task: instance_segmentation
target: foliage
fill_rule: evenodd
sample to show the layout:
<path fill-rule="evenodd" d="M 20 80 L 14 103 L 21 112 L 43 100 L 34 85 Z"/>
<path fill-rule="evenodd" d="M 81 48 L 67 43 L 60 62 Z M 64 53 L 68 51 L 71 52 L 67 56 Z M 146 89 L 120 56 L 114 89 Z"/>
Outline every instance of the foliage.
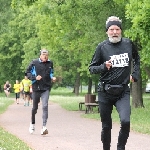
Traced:
<path fill-rule="evenodd" d="M 128 5 L 126 7 L 126 15 L 127 19 L 128 19 L 132 22 L 132 26 L 127 30 L 125 34 L 129 37 L 130 37 L 135 41 L 137 41 L 137 43 L 140 47 L 140 55 L 142 56 L 141 59 L 141 67 L 143 71 L 143 75 L 141 76 L 145 77 L 146 75 L 144 74 L 148 73 L 147 75 L 149 74 L 150 70 L 150 63 L 149 59 L 150 49 L 150 44 L 149 40 L 150 36 L 150 26 L 149 21 L 150 9 L 150 5 L 148 0 L 140 0 L 136 1 L 130 0 Z"/>
<path fill-rule="evenodd" d="M 2 80 L 6 80 L 5 74 L 12 80 L 16 78 L 21 79 L 30 61 L 35 58 L 39 56 L 39 50 L 44 47 L 48 49 L 50 53 L 50 59 L 54 61 L 55 75 L 62 78 L 64 84 L 74 85 L 76 78 L 76 74 L 79 73 L 82 78 L 82 82 L 87 83 L 90 75 L 88 70 L 88 66 L 90 62 L 95 49 L 99 42 L 106 38 L 105 31 L 105 22 L 107 17 L 111 15 L 115 15 L 120 17 L 125 22 L 125 9 L 126 2 L 122 0 L 123 1 L 113 0 L 102 0 L 98 1 L 94 0 L 89 1 L 83 0 L 72 1 L 68 0 L 55 1 L 43 0 L 12 0 L 11 7 L 12 5 L 11 13 L 13 17 L 8 19 L 7 26 L 7 33 L 0 35 L 1 42 L 0 44 L 2 49 L 7 52 L 7 57 L 3 57 L 3 51 L 1 56 L 0 64 L 5 64 L 9 60 L 9 65 L 2 65 L 2 74 L 1 76 Z M 16 70 L 12 71 L 15 66 Z M 7 73 L 5 68 L 7 68 Z M 128 25 L 128 21 L 126 24 Z M 94 76 L 93 79 L 98 80 L 94 78 Z"/>
<path fill-rule="evenodd" d="M 6 80 L 12 79 L 12 72 L 13 74 L 11 67 L 12 69 L 15 61 L 13 58 L 11 60 L 11 56 L 17 55 L 9 51 L 14 42 L 14 40 L 11 35 L 9 31 L 10 30 L 9 23 L 10 20 L 13 19 L 14 15 L 10 6 L 11 5 L 11 1 L 9 0 L 7 2 L 3 0 L 1 0 L 1 6 L 0 11 L 1 15 L 0 22 L 0 50 L 1 48 L 0 55 L 0 67 L 1 65 L 0 72 L 0 85 L 3 85 Z M 17 69 L 16 67 L 16 71 L 17 73 Z M 18 64 L 17 65 L 18 67 Z"/>
<path fill-rule="evenodd" d="M 88 80 L 87 76 L 89 76 L 88 67 L 90 61 L 93 53 L 92 49 L 94 49 L 99 42 L 105 38 L 105 21 L 108 16 L 112 14 L 119 15 L 119 14 L 123 16 L 124 11 L 120 11 L 119 8 L 124 8 L 111 0 L 109 2 L 105 0 L 98 1 L 94 0 L 90 1 L 80 0 L 76 1 L 64 0 L 60 1 L 36 0 L 24 0 L 20 1 L 16 0 L 13 0 L 12 3 L 16 16 L 12 22 L 13 32 L 16 31 L 15 27 L 18 27 L 17 34 L 20 38 L 19 42 L 21 46 L 20 48 L 23 53 L 21 57 L 22 59 L 21 70 L 24 71 L 30 60 L 37 56 L 37 52 L 40 48 L 45 47 L 50 50 L 50 55 L 51 59 L 55 62 L 55 67 L 58 72 L 56 72 L 56 76 L 60 76 L 64 79 L 66 84 L 70 83 L 73 84 L 75 80 L 77 71 L 81 73 L 80 74 L 87 82 Z M 108 4 L 106 8 L 106 3 L 110 3 Z"/>

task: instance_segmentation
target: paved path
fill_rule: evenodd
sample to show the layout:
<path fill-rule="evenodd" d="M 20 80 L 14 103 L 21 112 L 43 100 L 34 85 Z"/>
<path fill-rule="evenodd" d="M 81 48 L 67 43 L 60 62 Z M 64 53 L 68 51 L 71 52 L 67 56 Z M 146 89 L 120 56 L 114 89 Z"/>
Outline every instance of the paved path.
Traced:
<path fill-rule="evenodd" d="M 4 114 L 0 115 L 0 125 L 3 127 L 9 132 L 15 135 L 25 142 L 35 150 L 102 150 L 102 146 L 100 138 L 101 124 L 100 120 L 95 120 L 83 118 L 79 117 L 83 112 L 78 111 L 74 112 L 67 111 L 61 108 L 59 105 L 52 103 L 49 104 L 49 118 L 48 122 L 47 127 L 49 131 L 49 134 L 45 136 L 41 136 L 40 133 L 42 122 L 42 110 L 40 105 L 36 117 L 36 128 L 35 133 L 31 135 L 28 131 L 30 119 L 31 106 L 27 107 L 23 107 L 23 103 L 18 105 L 14 103 L 8 109 Z M 126 150 L 150 150 L 150 136 L 131 132 L 126 146 Z M 111 150 L 116 150 L 116 146 L 118 133 L 119 129 L 119 125 L 113 123 L 112 136 L 112 143 Z"/>

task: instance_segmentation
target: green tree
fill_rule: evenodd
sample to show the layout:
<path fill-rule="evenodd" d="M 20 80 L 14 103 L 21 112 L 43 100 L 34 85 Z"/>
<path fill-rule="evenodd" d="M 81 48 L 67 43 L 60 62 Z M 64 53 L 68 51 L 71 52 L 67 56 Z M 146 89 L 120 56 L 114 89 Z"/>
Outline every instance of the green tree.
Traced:
<path fill-rule="evenodd" d="M 1 13 L 0 24 L 0 50 L 1 48 L 0 55 L 0 84 L 2 87 L 6 80 L 8 80 L 13 84 L 17 78 L 18 80 L 20 76 L 19 76 L 21 72 L 20 71 L 20 65 L 21 67 L 20 58 L 20 53 L 21 52 L 17 53 L 16 52 L 18 48 L 16 42 L 17 44 L 17 40 L 16 37 L 13 37 L 11 32 L 11 28 L 9 24 L 9 23 L 15 16 L 13 11 L 11 8 L 11 0 L 6 1 L 2 0 L 0 0 L 1 4 L 0 13 Z"/>
<path fill-rule="evenodd" d="M 149 78 L 150 76 L 150 68 L 149 55 L 150 51 L 149 44 L 150 46 L 149 38 L 150 26 L 149 22 L 149 18 L 150 12 L 149 13 L 150 7 L 150 5 L 148 0 L 140 0 L 136 1 L 130 0 L 128 5 L 126 7 L 126 18 L 130 20 L 132 24 L 131 28 L 130 28 L 126 31 L 126 35 L 129 37 L 130 37 L 135 41 L 136 41 L 139 47 L 140 51 L 141 61 L 142 79 L 144 79 L 141 81 L 145 81 L 144 84 L 146 81 L 146 76 L 147 74 Z M 142 103 L 138 103 L 136 106 L 136 107 L 140 107 L 143 106 Z M 144 86 L 145 88 L 145 83 Z"/>
<path fill-rule="evenodd" d="M 12 2 L 13 7 L 16 8 L 16 13 L 20 15 L 14 20 L 19 24 L 19 28 L 21 39 L 22 47 L 24 54 L 23 59 L 22 66 L 25 70 L 25 67 L 29 61 L 29 58 L 32 58 L 40 47 L 45 47 L 49 49 L 50 53 L 50 57 L 55 61 L 56 69 L 61 67 L 61 71 L 59 70 L 58 76 L 63 76 L 63 79 L 67 81 L 74 82 L 75 92 L 78 96 L 81 77 L 85 79 L 88 84 L 88 76 L 90 76 L 88 69 L 89 64 L 96 46 L 97 46 L 99 42 L 106 38 L 105 33 L 105 22 L 107 17 L 113 14 L 118 15 L 124 16 L 124 11 L 124 6 L 119 5 L 112 0 L 111 1 L 103 0 L 99 1 L 93 0 L 89 1 L 83 0 L 77 0 L 79 1 L 71 0 L 53 1 L 43 0 L 39 1 L 25 0 L 20 1 L 14 0 Z"/>

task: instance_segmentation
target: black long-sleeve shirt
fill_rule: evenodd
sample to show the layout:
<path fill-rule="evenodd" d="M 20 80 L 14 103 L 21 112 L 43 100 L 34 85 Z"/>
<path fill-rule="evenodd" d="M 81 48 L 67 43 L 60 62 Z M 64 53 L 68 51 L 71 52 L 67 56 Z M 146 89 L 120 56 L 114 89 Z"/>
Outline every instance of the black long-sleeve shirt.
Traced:
<path fill-rule="evenodd" d="M 51 89 L 52 83 L 51 84 L 51 79 L 53 76 L 53 62 L 49 60 L 48 60 L 45 62 L 43 62 L 39 59 L 34 59 L 29 65 L 27 68 L 26 72 L 28 77 L 32 82 L 32 87 L 33 91 L 46 90 Z M 36 80 L 36 76 L 38 76 L 39 75 L 43 78 L 40 80 Z"/>
<path fill-rule="evenodd" d="M 103 82 L 111 84 L 128 84 L 130 81 L 130 73 L 135 81 L 139 80 L 138 79 L 140 68 L 140 58 L 136 48 L 132 41 L 127 38 L 122 38 L 120 42 L 116 43 L 111 43 L 108 39 L 104 41 L 98 45 L 94 54 L 91 62 L 89 66 L 89 70 L 91 74 L 100 74 L 100 82 Z M 107 61 L 111 59 L 112 61 L 112 67 L 108 70 L 105 63 Z M 133 64 L 133 71 L 131 74 L 131 64 Z M 133 62 L 133 63 L 130 62 L 134 61 Z"/>

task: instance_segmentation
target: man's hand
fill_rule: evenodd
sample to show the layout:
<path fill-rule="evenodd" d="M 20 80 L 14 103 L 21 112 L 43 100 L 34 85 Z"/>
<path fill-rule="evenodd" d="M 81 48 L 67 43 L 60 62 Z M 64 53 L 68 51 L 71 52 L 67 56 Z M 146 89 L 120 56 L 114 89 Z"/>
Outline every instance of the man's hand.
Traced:
<path fill-rule="evenodd" d="M 56 77 L 53 77 L 52 80 L 52 82 L 55 82 L 56 81 Z"/>
<path fill-rule="evenodd" d="M 36 80 L 41 80 L 42 77 L 39 75 L 37 77 L 36 75 Z"/>
<path fill-rule="evenodd" d="M 132 76 L 130 74 L 130 82 L 134 82 L 134 80 Z"/>
<path fill-rule="evenodd" d="M 110 60 L 105 62 L 106 66 L 108 70 L 111 68 L 112 64 L 111 63 L 111 58 Z"/>

